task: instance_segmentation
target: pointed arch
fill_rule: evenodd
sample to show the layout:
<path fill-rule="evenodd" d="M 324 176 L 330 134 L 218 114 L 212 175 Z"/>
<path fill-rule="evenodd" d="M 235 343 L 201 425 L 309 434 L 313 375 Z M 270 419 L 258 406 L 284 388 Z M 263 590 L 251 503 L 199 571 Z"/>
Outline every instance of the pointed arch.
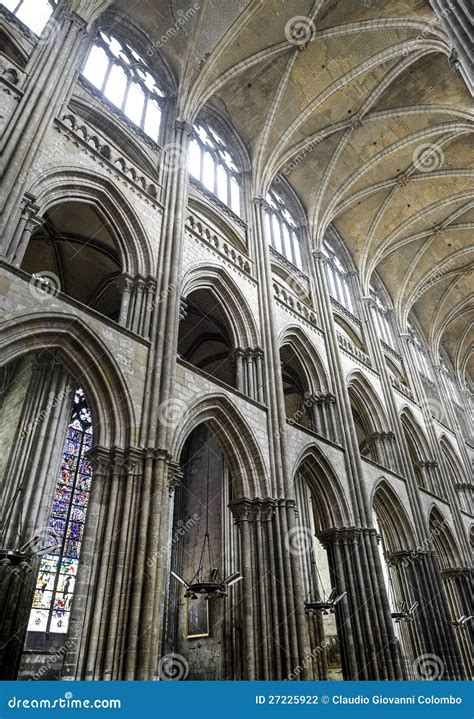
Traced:
<path fill-rule="evenodd" d="M 153 273 L 154 264 L 152 250 L 142 223 L 135 211 L 113 181 L 98 174 L 93 174 L 80 168 L 57 167 L 38 173 L 27 190 L 35 199 L 38 208 L 38 216 L 43 217 L 47 210 L 63 202 L 77 201 L 92 204 L 112 230 L 121 256 L 123 272 L 133 276 L 139 274 L 145 277 Z"/>
<path fill-rule="evenodd" d="M 27 314 L 6 322 L 3 328 L 3 356 L 5 365 L 31 353 L 57 352 L 64 363 L 86 394 L 94 425 L 94 445 L 108 448 L 117 447 L 126 448 L 134 439 L 136 423 L 131 399 L 121 371 L 113 355 L 100 339 L 81 318 L 64 313 L 58 314 L 49 312 L 43 313 Z"/>
<path fill-rule="evenodd" d="M 251 498 L 272 496 L 267 470 L 257 441 L 252 430 L 243 417 L 226 395 L 219 393 L 212 393 L 204 396 L 190 407 L 182 423 L 179 424 L 171 441 L 171 453 L 174 458 L 180 458 L 186 440 L 194 428 L 203 423 L 208 423 L 214 435 L 222 448 L 231 471 L 233 490 L 235 498 L 241 496 Z"/>
<path fill-rule="evenodd" d="M 316 443 L 311 443 L 301 452 L 293 466 L 292 476 L 296 479 L 298 474 L 303 477 L 310 489 L 316 505 L 316 509 L 320 523 L 318 530 L 322 531 L 335 527 L 350 526 L 353 521 L 344 490 L 331 463 Z"/>
<path fill-rule="evenodd" d="M 461 460 L 457 452 L 450 441 L 444 433 L 440 439 L 440 446 L 443 458 L 448 468 L 451 477 L 454 483 L 461 483 L 464 481 L 465 471 Z"/>
<path fill-rule="evenodd" d="M 370 434 L 377 431 L 386 431 L 388 428 L 388 420 L 381 401 L 377 395 L 376 391 L 363 373 L 359 370 L 353 370 L 347 377 L 347 385 L 350 399 L 353 406 L 359 413 Z"/>
<path fill-rule="evenodd" d="M 384 541 L 387 551 L 392 553 L 413 548 L 415 545 L 415 532 L 401 501 L 397 494 L 385 478 L 381 478 L 374 487 L 372 498 L 372 506 L 378 520 L 381 532 L 383 532 Z"/>
<path fill-rule="evenodd" d="M 322 391 L 327 391 L 329 388 L 329 379 L 319 354 L 312 342 L 304 330 L 300 327 L 296 325 L 292 325 L 283 329 L 279 337 L 279 345 L 280 349 L 288 345 L 297 359 L 303 371 L 308 389 L 311 393 Z"/>
<path fill-rule="evenodd" d="M 415 461 L 420 461 L 429 459 L 431 455 L 427 438 L 421 426 L 409 408 L 405 407 L 401 413 L 401 422 L 409 445 L 409 449 L 413 449 L 416 453 Z"/>
<path fill-rule="evenodd" d="M 457 567 L 461 565 L 460 556 L 455 541 L 447 520 L 437 506 L 433 505 L 429 514 L 429 527 L 432 541 L 441 569 L 445 569 Z"/>
<path fill-rule="evenodd" d="M 186 298 L 195 291 L 203 289 L 207 290 L 215 297 L 227 319 L 233 333 L 234 347 L 255 348 L 259 346 L 259 333 L 253 316 L 247 301 L 234 280 L 226 269 L 216 264 L 201 263 L 188 270 L 184 276 L 182 284 L 182 296 Z"/>

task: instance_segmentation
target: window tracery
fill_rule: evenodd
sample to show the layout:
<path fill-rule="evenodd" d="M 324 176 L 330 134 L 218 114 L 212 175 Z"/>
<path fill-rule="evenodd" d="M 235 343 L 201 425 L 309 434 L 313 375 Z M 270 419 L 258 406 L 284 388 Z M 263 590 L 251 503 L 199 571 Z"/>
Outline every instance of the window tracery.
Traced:
<path fill-rule="evenodd" d="M 57 479 L 49 523 L 49 527 L 58 545 L 41 559 L 34 597 L 27 631 L 42 632 L 63 633 L 67 632 L 71 607 L 79 560 L 79 556 L 92 478 L 92 468 L 85 454 L 92 447 L 92 425 L 90 412 L 87 406 L 83 390 L 77 389 L 74 398 L 71 418 L 67 430 L 62 460 Z"/>
<path fill-rule="evenodd" d="M 266 225 L 265 229 L 269 244 L 278 252 L 300 269 L 304 268 L 303 267 L 301 244 L 298 229 L 297 223 L 293 215 L 280 195 L 275 190 L 270 189 L 267 194 L 266 198 L 269 208 L 266 214 Z"/>
<path fill-rule="evenodd" d="M 162 111 L 165 95 L 164 89 L 152 73 L 144 60 L 129 44 L 122 42 L 114 35 L 108 31 L 100 30 L 87 57 L 82 74 L 92 84 L 130 120 L 155 142 L 159 140 Z"/>
<path fill-rule="evenodd" d="M 207 189 L 239 216 L 241 215 L 241 173 L 237 161 L 228 145 L 216 131 L 208 125 L 194 124 L 189 150 L 189 172 L 195 178 Z"/>

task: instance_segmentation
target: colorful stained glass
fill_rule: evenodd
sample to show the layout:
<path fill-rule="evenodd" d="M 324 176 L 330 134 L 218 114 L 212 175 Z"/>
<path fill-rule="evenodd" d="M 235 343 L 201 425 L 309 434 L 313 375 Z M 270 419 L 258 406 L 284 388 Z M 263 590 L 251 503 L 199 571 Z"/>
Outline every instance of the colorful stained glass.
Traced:
<path fill-rule="evenodd" d="M 75 394 L 72 414 L 64 447 L 63 460 L 59 469 L 49 524 L 56 538 L 57 547 L 51 550 L 41 561 L 28 627 L 28 631 L 65 633 L 67 630 L 77 572 L 81 541 L 83 534 L 92 476 L 91 466 L 85 455 L 92 445 L 92 435 L 91 416 L 86 404 L 83 391 L 78 389 Z"/>

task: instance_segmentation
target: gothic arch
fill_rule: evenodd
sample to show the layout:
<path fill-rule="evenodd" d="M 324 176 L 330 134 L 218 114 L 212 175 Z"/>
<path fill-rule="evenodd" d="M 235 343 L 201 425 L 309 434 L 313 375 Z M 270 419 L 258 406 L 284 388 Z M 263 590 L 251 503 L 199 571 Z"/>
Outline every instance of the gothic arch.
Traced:
<path fill-rule="evenodd" d="M 240 413 L 226 395 L 213 393 L 205 396 L 190 407 L 183 421 L 177 428 L 171 440 L 171 453 L 174 458 L 178 459 L 181 455 L 186 439 L 199 424 L 208 423 L 215 437 L 223 450 L 231 471 L 234 494 L 236 498 L 241 496 L 251 498 L 272 496 L 271 488 L 266 467 L 257 441 L 252 430 Z"/>
<path fill-rule="evenodd" d="M 385 544 L 387 549 L 390 553 L 413 548 L 415 545 L 415 532 L 401 500 L 385 478 L 381 478 L 374 487 L 371 504 L 379 522 L 380 528 L 383 533 Z"/>
<path fill-rule="evenodd" d="M 409 408 L 405 407 L 401 413 L 401 422 L 407 438 L 411 443 L 418 454 L 417 460 L 424 460 L 429 459 L 431 454 L 428 441 L 420 425 Z"/>
<path fill-rule="evenodd" d="M 462 483 L 465 472 L 460 458 L 457 452 L 445 434 L 443 434 L 440 439 L 440 446 L 443 458 L 449 471 L 453 473 L 453 480 L 456 482 Z"/>
<path fill-rule="evenodd" d="M 437 506 L 433 505 L 429 514 L 429 527 L 432 541 L 441 569 L 446 569 L 455 567 L 461 564 L 459 553 L 457 549 L 455 541 L 447 520 Z"/>
<path fill-rule="evenodd" d="M 253 316 L 246 299 L 231 276 L 223 267 L 212 264 L 202 263 L 188 270 L 183 278 L 182 295 L 185 298 L 195 291 L 203 289 L 207 290 L 214 295 L 226 317 L 233 333 L 234 347 L 255 348 L 259 346 L 259 334 Z"/>
<path fill-rule="evenodd" d="M 358 370 L 349 373 L 346 380 L 349 394 L 351 400 L 357 408 L 371 432 L 378 431 L 383 431 L 388 429 L 388 421 L 381 402 L 374 389 L 363 373 Z"/>
<path fill-rule="evenodd" d="M 74 376 L 80 383 L 86 394 L 93 419 L 95 445 L 108 448 L 117 447 L 126 447 L 133 439 L 135 417 L 129 394 L 121 372 L 112 354 L 97 336 L 79 317 L 65 314 L 58 315 L 48 312 L 23 315 L 7 322 L 3 329 L 3 360 L 5 364 L 12 362 L 27 354 L 56 351 Z"/>
<path fill-rule="evenodd" d="M 212 106 L 205 104 L 198 108 L 193 117 L 192 121 L 197 124 L 201 123 L 208 124 L 222 134 L 223 137 L 227 142 L 232 151 L 236 153 L 243 172 L 249 172 L 252 167 L 251 160 L 247 149 L 239 134 L 231 123 L 220 113 Z"/>
<path fill-rule="evenodd" d="M 42 217 L 47 210 L 63 202 L 77 201 L 92 204 L 114 231 L 114 238 L 120 251 L 123 272 L 133 276 L 139 274 L 145 277 L 153 273 L 154 264 L 152 250 L 145 231 L 139 218 L 115 183 L 104 177 L 79 168 L 63 167 L 55 167 L 54 170 L 39 173 L 26 191 L 34 197 L 39 209 L 38 216 Z"/>
<path fill-rule="evenodd" d="M 345 496 L 345 492 L 338 479 L 333 466 L 318 446 L 313 442 L 301 452 L 293 467 L 292 476 L 295 477 L 299 473 L 306 481 L 316 502 L 318 515 L 321 525 L 318 529 L 322 531 L 335 527 L 351 526 L 352 522 L 352 516 Z"/>
<path fill-rule="evenodd" d="M 287 345 L 291 348 L 297 358 L 305 376 L 307 386 L 310 392 L 327 391 L 329 388 L 329 382 L 326 371 L 318 353 L 311 341 L 306 334 L 303 329 L 297 326 L 288 326 L 280 333 L 279 342 L 280 349 Z"/>

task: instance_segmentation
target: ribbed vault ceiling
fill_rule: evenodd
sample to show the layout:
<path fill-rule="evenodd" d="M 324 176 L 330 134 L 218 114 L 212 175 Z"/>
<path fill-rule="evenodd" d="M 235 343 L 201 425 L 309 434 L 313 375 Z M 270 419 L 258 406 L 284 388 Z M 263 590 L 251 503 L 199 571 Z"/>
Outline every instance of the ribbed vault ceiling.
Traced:
<path fill-rule="evenodd" d="M 367 291 L 375 269 L 384 281 L 402 324 L 413 310 L 436 357 L 442 345 L 458 371 L 473 370 L 472 347 L 473 303 L 472 299 L 473 159 L 473 102 L 462 78 L 448 60 L 452 49 L 428 2 L 423 0 L 203 0 L 193 3 L 160 0 L 135 2 L 119 0 L 112 7 L 161 45 L 159 50 L 177 79 L 179 116 L 191 121 L 206 102 L 216 108 L 228 119 L 247 147 L 251 159 L 253 193 L 260 196 L 278 172 L 285 176 L 297 193 L 307 213 L 314 249 L 320 245 L 326 227 L 333 222 L 347 245 L 359 272 L 364 295 Z M 289 35 L 287 23 L 296 16 L 304 17 L 301 44 Z M 184 20 L 177 33 L 161 40 L 180 18 Z"/>

